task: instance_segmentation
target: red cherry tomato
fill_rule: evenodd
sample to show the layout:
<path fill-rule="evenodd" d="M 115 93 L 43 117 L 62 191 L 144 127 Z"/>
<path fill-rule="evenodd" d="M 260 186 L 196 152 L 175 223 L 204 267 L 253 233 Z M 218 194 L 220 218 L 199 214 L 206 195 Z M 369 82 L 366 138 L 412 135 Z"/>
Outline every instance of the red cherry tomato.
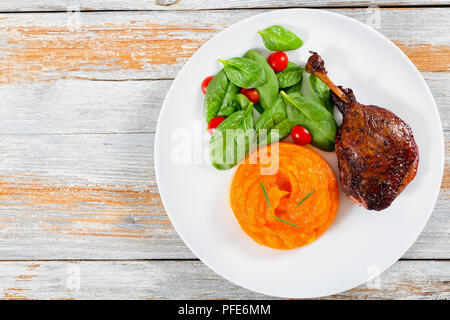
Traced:
<path fill-rule="evenodd" d="M 309 133 L 307 129 L 301 126 L 297 125 L 295 125 L 291 131 L 291 135 L 296 144 L 301 145 L 305 145 L 309 144 L 312 140 L 311 134 Z"/>
<path fill-rule="evenodd" d="M 201 88 L 203 93 L 206 94 L 206 91 L 209 84 L 214 77 L 215 76 L 209 76 L 205 78 L 202 83 Z"/>
<path fill-rule="evenodd" d="M 212 136 L 218 125 L 226 119 L 225 117 L 214 117 L 216 118 L 211 119 L 208 125 L 208 131 Z"/>
<path fill-rule="evenodd" d="M 283 52 L 275 52 L 268 57 L 268 62 L 269 64 L 275 72 L 280 72 L 284 70 L 288 65 L 289 61 L 288 56 Z"/>
<path fill-rule="evenodd" d="M 259 101 L 259 94 L 256 89 L 248 89 L 242 88 L 241 91 L 241 93 L 247 97 L 251 102 L 256 105 Z"/>

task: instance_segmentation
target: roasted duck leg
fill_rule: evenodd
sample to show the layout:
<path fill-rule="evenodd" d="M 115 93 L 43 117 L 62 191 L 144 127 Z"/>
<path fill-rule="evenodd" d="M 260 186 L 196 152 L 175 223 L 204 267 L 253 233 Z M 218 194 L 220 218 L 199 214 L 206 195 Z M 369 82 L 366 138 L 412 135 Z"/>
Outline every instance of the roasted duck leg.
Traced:
<path fill-rule="evenodd" d="M 336 86 L 328 77 L 322 58 L 316 52 L 311 52 L 312 56 L 307 60 L 306 71 L 313 74 L 327 84 L 332 91 L 331 96 L 333 101 L 343 116 L 343 124 L 339 127 L 336 137 L 336 150 L 341 184 L 346 195 L 352 200 L 370 210 L 382 210 L 390 206 L 393 201 L 414 178 L 416 174 L 419 160 L 418 148 L 410 127 L 402 120 L 389 110 L 373 105 L 364 105 L 357 102 L 352 90 Z"/>

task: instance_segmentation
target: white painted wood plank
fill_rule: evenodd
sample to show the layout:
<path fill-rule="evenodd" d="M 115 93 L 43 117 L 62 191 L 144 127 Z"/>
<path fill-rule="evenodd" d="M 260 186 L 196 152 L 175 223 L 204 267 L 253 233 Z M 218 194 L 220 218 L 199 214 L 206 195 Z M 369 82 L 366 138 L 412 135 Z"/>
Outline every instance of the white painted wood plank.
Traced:
<path fill-rule="evenodd" d="M 4 83 L 78 78 L 101 79 L 159 79 L 173 78 L 188 59 L 202 45 L 220 31 L 232 24 L 245 18 L 268 10 L 220 10 L 216 11 L 85 12 L 73 17 L 71 13 L 11 14 L 0 14 L 0 84 Z M 450 9 L 436 8 L 424 9 L 380 9 L 380 22 L 379 31 L 392 40 L 411 57 L 422 72 L 450 72 L 450 49 L 448 35 L 450 31 Z M 372 13 L 364 9 L 333 9 L 332 12 L 338 12 L 366 23 Z"/>
<path fill-rule="evenodd" d="M 36 262 L 0 262 L 0 298 L 7 299 L 272 299 L 273 297 L 258 294 L 242 288 L 224 279 L 209 269 L 202 263 L 198 261 L 115 261 L 53 262 L 40 261 Z M 450 261 L 399 261 L 378 278 L 357 288 L 334 296 L 326 297 L 328 299 L 450 299 Z"/>
<path fill-rule="evenodd" d="M 5 12 L 38 11 L 64 11 L 68 9 L 78 8 L 80 10 L 195 10 L 208 9 L 273 8 L 300 7 L 351 7 L 353 6 L 364 7 L 372 5 L 384 6 L 446 5 L 450 1 L 434 0 L 373 0 L 369 1 L 355 0 L 275 0 L 187 0 L 110 0 L 106 1 L 100 0 L 68 0 L 64 1 L 52 0 L 24 0 L 16 1 L 0 0 L 0 11 Z"/>
<path fill-rule="evenodd" d="M 73 133 L 120 133 L 155 132 L 156 124 L 161 106 L 172 81 L 167 80 L 151 81 L 98 81 L 76 80 L 58 80 L 52 81 L 0 85 L 0 134 L 50 134 Z"/>
<path fill-rule="evenodd" d="M 146 81 L 97 81 L 75 80 L 55 80 L 57 81 L 38 82 L 19 84 L 8 84 L 0 85 L 0 134 L 50 134 L 73 133 L 132 133 L 143 132 L 150 133 L 155 132 L 157 120 L 162 103 L 172 82 L 171 80 Z M 450 130 L 450 73 L 428 73 L 422 73 L 430 88 L 438 106 L 444 130 Z M 200 84 L 198 90 L 201 95 Z"/>
<path fill-rule="evenodd" d="M 174 259 L 195 258 L 179 238 L 167 217 L 159 197 L 154 174 L 153 155 L 154 134 L 73 134 L 43 135 L 2 135 L 0 141 L 1 157 L 0 168 L 0 260 L 59 259 Z M 449 210 L 450 192 L 450 171 L 447 169 L 439 199 L 431 219 L 419 239 L 407 253 L 404 258 L 450 259 L 450 214 Z M 450 132 L 446 132 L 446 141 L 450 142 Z M 447 167 L 450 158 L 447 153 Z"/>

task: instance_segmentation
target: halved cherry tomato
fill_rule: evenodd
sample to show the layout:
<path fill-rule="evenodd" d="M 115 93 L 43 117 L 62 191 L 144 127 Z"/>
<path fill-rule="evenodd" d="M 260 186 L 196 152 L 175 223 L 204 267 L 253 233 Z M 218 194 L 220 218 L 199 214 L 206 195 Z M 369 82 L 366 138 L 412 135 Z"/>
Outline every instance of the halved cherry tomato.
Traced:
<path fill-rule="evenodd" d="M 251 102 L 256 105 L 259 101 L 259 94 L 256 89 L 248 89 L 242 88 L 241 91 L 241 93 L 247 97 Z"/>
<path fill-rule="evenodd" d="M 280 51 L 281 52 L 275 52 L 268 57 L 268 62 L 269 64 L 275 72 L 280 72 L 284 70 L 288 65 L 289 61 L 288 57 L 285 53 Z"/>
<path fill-rule="evenodd" d="M 208 125 L 208 131 L 212 136 L 218 125 L 226 119 L 225 117 L 214 117 L 216 118 L 211 119 Z"/>
<path fill-rule="evenodd" d="M 295 125 L 291 131 L 291 135 L 296 144 L 301 145 L 305 145 L 309 144 L 312 140 L 312 139 L 311 135 L 307 129 L 301 126 L 297 125 Z"/>
<path fill-rule="evenodd" d="M 203 93 L 206 94 L 206 91 L 208 86 L 210 82 L 214 77 L 215 76 L 209 76 L 205 78 L 202 83 L 201 88 Z"/>

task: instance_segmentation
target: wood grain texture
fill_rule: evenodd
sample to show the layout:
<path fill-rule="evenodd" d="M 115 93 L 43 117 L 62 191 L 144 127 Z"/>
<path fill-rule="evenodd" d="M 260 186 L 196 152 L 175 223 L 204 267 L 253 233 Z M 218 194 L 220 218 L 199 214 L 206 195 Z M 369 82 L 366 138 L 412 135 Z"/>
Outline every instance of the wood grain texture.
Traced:
<path fill-rule="evenodd" d="M 171 81 L 190 56 L 203 44 L 221 30 L 242 19 L 268 10 L 248 10 L 248 8 L 274 8 L 274 1 L 162 0 L 109 1 L 85 0 L 80 10 L 152 10 L 145 12 L 76 12 L 78 3 L 43 0 L 13 2 L 1 0 L 0 11 L 64 11 L 57 13 L 0 14 L 0 206 L 0 282 L 0 298 L 10 299 L 35 298 L 133 298 L 137 299 L 198 298 L 269 298 L 245 290 L 221 278 L 198 261 L 128 261 L 132 259 L 195 259 L 173 229 L 161 203 L 156 185 L 153 161 L 154 132 L 160 107 Z M 380 290 L 363 286 L 333 297 L 337 299 L 392 298 L 449 299 L 449 269 L 450 247 L 450 132 L 446 131 L 446 168 L 439 199 L 425 230 L 403 259 L 436 259 L 441 261 L 400 261 L 382 275 Z M 446 8 L 380 9 L 380 32 L 392 40 L 412 59 L 428 83 L 437 102 L 445 130 L 450 130 L 450 10 Z M 276 7 L 313 6 L 367 6 L 367 1 L 301 1 L 279 0 Z M 329 9 L 366 22 L 372 12 L 365 8 L 355 9 Z M 407 5 L 448 4 L 448 1 L 370 1 L 388 6 Z M 124 261 L 11 261 L 16 260 L 48 260 L 52 259 L 116 259 Z M 81 278 L 80 289 L 73 288 L 73 277 L 79 270 Z M 190 10 L 234 8 L 243 10 Z"/>
<path fill-rule="evenodd" d="M 0 11 L 5 12 L 38 11 L 62 11 L 78 9 L 81 10 L 186 10 L 219 9 L 284 8 L 297 7 L 366 7 L 371 5 L 384 6 L 402 6 L 443 5 L 450 4 L 450 1 L 434 0 L 343 0 L 338 1 L 334 0 L 238 0 L 149 0 L 110 0 L 106 1 L 98 0 L 67 0 L 63 2 L 58 0 L 24 0 L 16 1 L 0 0 Z"/>
<path fill-rule="evenodd" d="M 272 299 L 272 297 L 255 293 L 235 285 L 216 274 L 199 261 L 136 261 L 54 262 L 38 261 L 36 262 L 0 262 L 0 299 Z M 378 278 L 349 291 L 326 298 L 328 299 L 450 299 L 450 261 L 400 261 L 386 271 Z"/>
<path fill-rule="evenodd" d="M 0 256 L 2 260 L 31 259 L 172 259 L 195 258 L 179 238 L 167 217 L 159 197 L 154 174 L 153 155 L 154 134 L 114 134 L 2 135 L 0 146 L 3 158 L 0 167 L 0 235 Z M 447 152 L 447 166 L 440 196 L 431 218 L 422 234 L 403 258 L 450 259 L 450 220 L 448 209 L 450 201 L 450 171 L 448 167 L 450 160 L 450 153 Z M 450 148 L 450 132 L 446 132 L 447 148 Z"/>
<path fill-rule="evenodd" d="M 0 85 L 0 134 L 48 134 L 91 133 L 154 133 L 162 103 L 172 82 L 171 80 L 140 81 L 97 81 L 75 80 L 56 80 L 18 84 L 6 84 Z M 423 75 L 436 101 L 444 130 L 450 130 L 450 73 L 427 73 Z"/>
<path fill-rule="evenodd" d="M 233 23 L 266 10 L 254 10 L 224 11 L 121 12 L 100 12 L 23 14 L 0 14 L 0 84 L 77 78 L 90 79 L 160 79 L 173 78 L 188 59 L 198 48 L 217 33 Z M 392 40 L 409 55 L 421 72 L 450 72 L 449 43 L 448 35 L 450 31 L 450 9 L 434 8 L 424 9 L 380 9 L 380 26 L 379 31 Z M 361 21 L 366 22 L 370 15 L 365 9 L 335 9 L 329 11 L 338 12 Z"/>

